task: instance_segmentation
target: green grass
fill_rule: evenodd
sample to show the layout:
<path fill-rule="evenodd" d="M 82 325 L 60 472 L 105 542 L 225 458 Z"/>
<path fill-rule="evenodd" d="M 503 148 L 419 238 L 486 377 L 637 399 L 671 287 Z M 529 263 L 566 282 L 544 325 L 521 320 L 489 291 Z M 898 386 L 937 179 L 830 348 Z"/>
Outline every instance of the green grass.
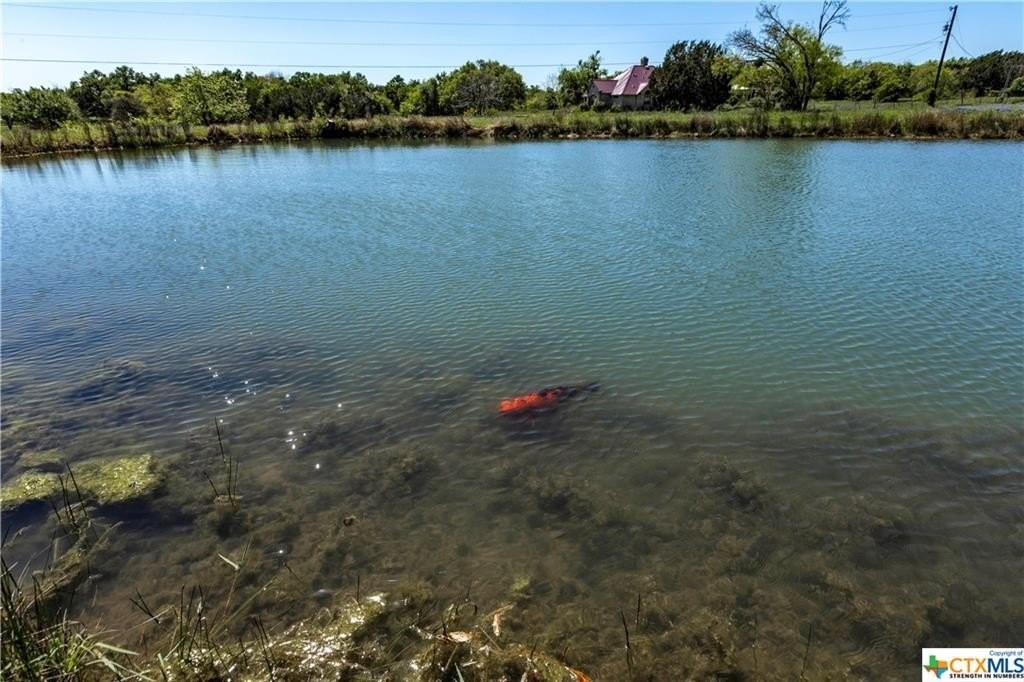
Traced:
<path fill-rule="evenodd" d="M 90 553 L 105 544 L 110 528 L 102 532 L 92 520 L 83 501 L 73 474 L 68 468 L 68 475 L 58 477 L 62 505 L 53 507 L 58 531 L 51 546 L 55 559 L 45 570 L 17 575 L 4 558 L 0 560 L 0 679 L 25 680 L 34 682 L 94 679 L 141 679 L 130 660 L 139 654 L 102 642 L 104 633 L 98 633 L 69 618 L 67 606 L 85 575 Z M 58 537 L 71 545 L 63 554 L 57 555 Z"/>
<path fill-rule="evenodd" d="M 914 102 L 872 106 L 868 103 L 823 103 L 809 112 L 765 112 L 749 109 L 694 113 L 672 112 L 596 112 L 574 111 L 514 112 L 479 117 L 380 117 L 330 122 L 326 119 L 296 120 L 201 126 L 191 126 L 160 121 L 110 122 L 71 122 L 51 131 L 4 127 L 0 133 L 3 155 L 13 157 L 44 153 L 207 144 L 211 145 L 334 138 L 367 139 L 509 139 L 721 137 L 901 138 L 970 139 L 1024 139 L 1024 111 L 959 111 L 951 109 L 930 109 Z"/>

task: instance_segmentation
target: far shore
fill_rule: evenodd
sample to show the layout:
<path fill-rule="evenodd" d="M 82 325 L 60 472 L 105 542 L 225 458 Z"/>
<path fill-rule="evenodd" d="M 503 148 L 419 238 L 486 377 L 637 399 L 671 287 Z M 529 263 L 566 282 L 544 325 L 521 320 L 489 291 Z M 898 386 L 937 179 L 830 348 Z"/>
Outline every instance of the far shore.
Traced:
<path fill-rule="evenodd" d="M 201 145 L 217 145 L 323 139 L 407 140 L 466 139 L 519 140 L 633 138 L 663 139 L 678 138 L 805 138 L 828 139 L 933 139 L 942 140 L 985 139 L 1024 140 L 1024 109 L 1014 108 L 1008 110 L 906 109 L 872 109 L 796 112 L 744 110 L 689 113 L 667 112 L 613 112 L 563 111 L 522 112 L 474 117 L 409 117 L 387 116 L 352 120 L 322 118 L 204 125 L 145 120 L 122 122 L 72 122 L 53 130 L 2 128 L 2 157 L 17 158 L 43 154 Z"/>

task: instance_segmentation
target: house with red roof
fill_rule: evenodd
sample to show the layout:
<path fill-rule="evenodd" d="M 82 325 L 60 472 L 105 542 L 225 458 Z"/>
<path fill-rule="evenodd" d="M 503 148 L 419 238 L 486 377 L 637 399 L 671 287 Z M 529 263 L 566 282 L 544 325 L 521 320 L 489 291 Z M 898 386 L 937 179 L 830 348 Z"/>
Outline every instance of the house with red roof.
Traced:
<path fill-rule="evenodd" d="M 651 96 L 648 88 L 651 75 L 656 67 L 649 66 L 647 57 L 643 57 L 638 65 L 631 66 L 613 78 L 593 80 L 587 94 L 587 101 L 588 105 L 618 106 L 623 109 L 643 109 L 651 107 Z"/>

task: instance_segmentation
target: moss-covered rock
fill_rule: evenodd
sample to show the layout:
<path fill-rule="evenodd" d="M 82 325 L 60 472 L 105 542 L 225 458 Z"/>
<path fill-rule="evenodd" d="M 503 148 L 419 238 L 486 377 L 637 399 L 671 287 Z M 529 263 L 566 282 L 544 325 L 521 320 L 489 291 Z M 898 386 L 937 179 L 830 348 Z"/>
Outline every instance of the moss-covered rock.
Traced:
<path fill-rule="evenodd" d="M 67 486 L 72 493 L 75 482 L 83 498 L 94 501 L 101 505 L 111 505 L 135 501 L 151 496 L 163 483 L 164 471 L 150 454 L 109 459 L 92 459 L 73 465 L 74 483 L 68 482 Z M 51 450 L 25 454 L 18 462 L 18 468 L 40 469 L 22 474 L 2 487 L 2 509 L 8 511 L 32 502 L 44 502 L 60 493 L 60 479 L 57 471 L 64 465 L 61 451 Z"/>
<path fill-rule="evenodd" d="M 17 509 L 23 505 L 35 502 L 44 502 L 57 495 L 60 489 L 60 482 L 56 473 L 30 472 L 21 475 L 10 483 L 5 483 L 0 491 L 0 508 L 5 511 Z"/>
<path fill-rule="evenodd" d="M 73 468 L 77 483 L 83 494 L 93 498 L 101 505 L 118 504 L 139 500 L 149 496 L 156 492 L 163 482 L 163 471 L 151 454 L 138 455 L 105 460 L 89 460 Z"/>

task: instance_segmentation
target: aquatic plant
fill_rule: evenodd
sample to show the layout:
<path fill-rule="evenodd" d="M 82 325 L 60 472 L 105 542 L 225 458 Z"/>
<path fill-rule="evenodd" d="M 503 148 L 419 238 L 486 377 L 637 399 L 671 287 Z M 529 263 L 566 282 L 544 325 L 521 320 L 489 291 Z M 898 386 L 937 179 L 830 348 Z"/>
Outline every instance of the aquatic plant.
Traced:
<path fill-rule="evenodd" d="M 90 557 L 104 547 L 112 528 L 98 529 L 88 513 L 73 475 L 68 468 L 68 477 L 52 474 L 57 480 L 61 502 L 53 507 L 61 537 L 54 536 L 52 550 L 55 558 L 44 570 L 28 575 L 24 568 L 18 576 L 4 558 L 0 558 L 0 628 L 3 632 L 0 642 L 0 678 L 43 682 L 88 679 L 103 672 L 113 673 L 115 677 L 135 676 L 128 658 L 139 654 L 103 642 L 104 634 L 92 631 L 69 617 L 68 608 L 79 585 L 85 578 Z M 72 544 L 67 551 L 57 554 L 58 540 L 69 540 Z"/>
<path fill-rule="evenodd" d="M 238 478 L 238 461 L 226 451 L 223 440 L 218 420 L 214 418 L 214 424 L 220 458 L 224 476 L 223 491 L 217 487 L 212 478 L 205 470 L 202 472 L 214 492 L 214 498 L 216 502 L 226 502 L 232 510 L 237 512 L 239 508 L 239 496 L 237 492 Z"/>
<path fill-rule="evenodd" d="M 37 592 L 23 590 L 11 568 L 4 560 L 0 560 L 0 604 L 4 637 L 0 641 L 0 677 L 12 680 L 26 680 L 34 682 L 55 682 L 87 679 L 105 672 L 113 673 L 115 677 L 138 678 L 127 659 L 139 654 L 101 641 L 104 634 L 91 632 L 80 623 L 70 619 L 64 609 L 54 614 L 38 607 Z"/>

